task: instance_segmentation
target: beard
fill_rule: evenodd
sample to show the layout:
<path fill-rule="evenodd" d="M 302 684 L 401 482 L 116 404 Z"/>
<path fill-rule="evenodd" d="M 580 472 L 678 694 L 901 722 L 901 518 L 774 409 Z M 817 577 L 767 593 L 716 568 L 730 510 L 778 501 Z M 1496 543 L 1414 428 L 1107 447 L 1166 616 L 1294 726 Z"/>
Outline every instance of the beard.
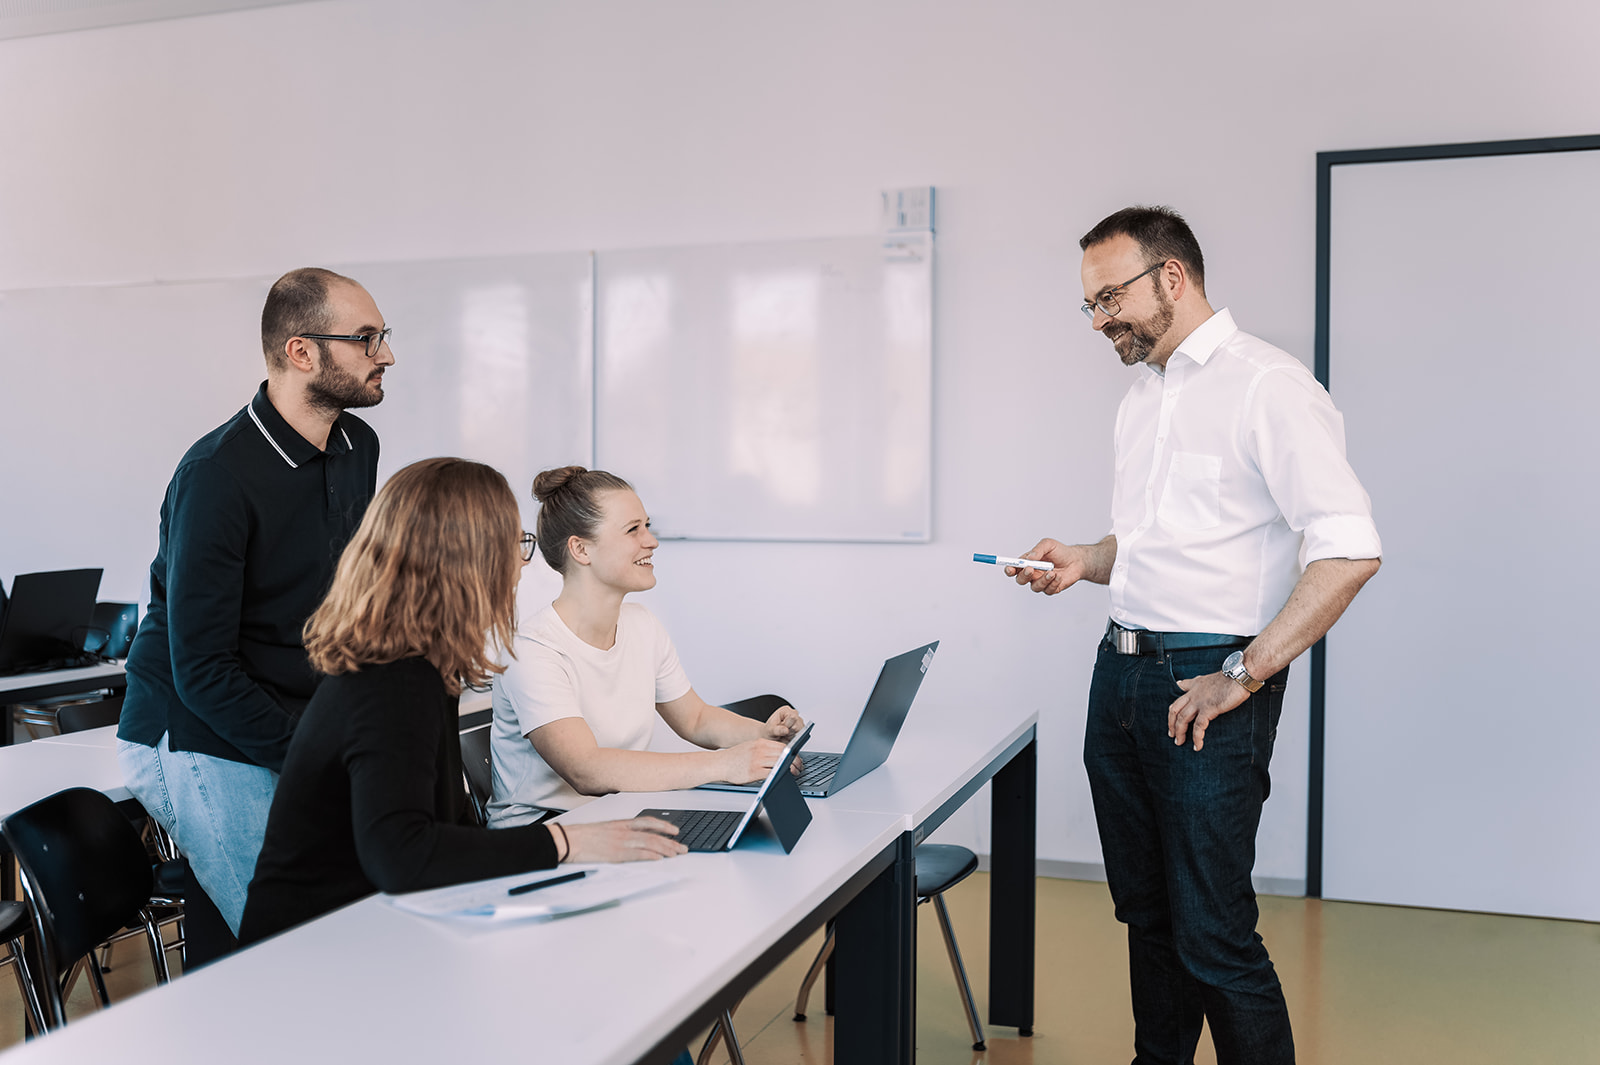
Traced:
<path fill-rule="evenodd" d="M 383 367 L 374 367 L 362 378 L 341 368 L 334 363 L 325 343 L 319 342 L 318 372 L 307 386 L 308 399 L 313 407 L 335 415 L 342 410 L 373 407 L 383 400 L 381 377 Z"/>
<path fill-rule="evenodd" d="M 1171 303 L 1158 288 L 1157 295 L 1161 303 L 1158 310 L 1142 321 L 1126 321 L 1116 320 L 1102 330 L 1112 342 L 1115 350 L 1124 364 L 1130 366 L 1146 361 L 1154 351 L 1157 345 L 1170 328 L 1175 315 Z"/>

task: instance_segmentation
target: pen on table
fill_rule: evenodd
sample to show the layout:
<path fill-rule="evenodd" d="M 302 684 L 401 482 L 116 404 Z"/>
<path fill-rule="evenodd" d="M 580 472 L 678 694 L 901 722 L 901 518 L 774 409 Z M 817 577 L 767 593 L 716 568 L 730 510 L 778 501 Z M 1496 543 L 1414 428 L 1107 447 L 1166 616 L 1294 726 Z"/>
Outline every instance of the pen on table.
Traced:
<path fill-rule="evenodd" d="M 515 886 L 509 889 L 508 895 L 515 896 L 531 892 L 545 887 L 573 881 L 587 876 L 587 870 L 580 870 L 568 874 Z"/>
<path fill-rule="evenodd" d="M 975 553 L 972 561 L 983 563 L 1021 568 L 1030 568 L 1043 571 L 1054 570 L 1053 562 L 1031 560 L 986 554 Z"/>

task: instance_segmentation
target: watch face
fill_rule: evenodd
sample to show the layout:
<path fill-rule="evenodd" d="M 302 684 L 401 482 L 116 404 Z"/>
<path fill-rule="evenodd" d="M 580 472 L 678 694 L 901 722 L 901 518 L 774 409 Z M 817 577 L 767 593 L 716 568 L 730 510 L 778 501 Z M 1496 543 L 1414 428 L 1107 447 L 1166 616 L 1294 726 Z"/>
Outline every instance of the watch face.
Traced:
<path fill-rule="evenodd" d="M 1263 683 L 1254 679 L 1244 667 L 1242 651 L 1234 651 L 1224 662 L 1222 672 L 1252 693 L 1259 690 Z"/>

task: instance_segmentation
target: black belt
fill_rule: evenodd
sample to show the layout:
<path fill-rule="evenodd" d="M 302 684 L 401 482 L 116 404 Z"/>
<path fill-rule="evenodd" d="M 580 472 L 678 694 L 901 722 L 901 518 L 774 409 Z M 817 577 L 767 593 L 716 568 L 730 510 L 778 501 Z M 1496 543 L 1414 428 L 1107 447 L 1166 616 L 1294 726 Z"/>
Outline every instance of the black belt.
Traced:
<path fill-rule="evenodd" d="M 1120 655 L 1153 655 L 1161 657 L 1170 652 L 1200 649 L 1243 647 L 1251 642 L 1252 637 L 1225 634 L 1190 632 L 1160 632 L 1124 628 L 1113 621 L 1108 620 L 1105 638 Z"/>

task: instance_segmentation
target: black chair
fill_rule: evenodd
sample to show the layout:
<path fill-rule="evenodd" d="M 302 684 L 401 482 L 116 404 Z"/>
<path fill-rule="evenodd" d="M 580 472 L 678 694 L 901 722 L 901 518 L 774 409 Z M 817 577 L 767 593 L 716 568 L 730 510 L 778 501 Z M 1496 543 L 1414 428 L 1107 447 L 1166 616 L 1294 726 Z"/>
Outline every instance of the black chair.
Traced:
<path fill-rule="evenodd" d="M 491 725 L 484 725 L 460 733 L 461 761 L 470 807 L 479 826 L 486 826 L 488 822 L 488 807 L 492 794 L 492 771 L 490 747 Z"/>
<path fill-rule="evenodd" d="M 135 820 L 144 826 L 144 835 L 150 839 L 159 861 L 155 869 L 156 885 L 151 900 L 162 926 L 176 924 L 177 938 L 166 942 L 166 951 L 183 951 L 186 945 L 183 927 L 183 905 L 189 873 L 186 859 L 182 858 L 169 836 L 156 821 L 140 810 Z M 60 708 L 57 718 L 60 733 L 65 735 L 118 724 L 125 693 L 119 692 L 98 700 L 65 705 Z M 141 930 L 132 929 L 111 937 L 103 946 L 100 963 L 101 973 L 110 971 L 111 952 L 115 943 L 141 934 Z"/>
<path fill-rule="evenodd" d="M 62 705 L 57 712 L 56 718 L 59 731 L 62 735 L 118 724 L 125 694 L 120 692 L 101 699 L 85 702 L 75 702 Z"/>
<path fill-rule="evenodd" d="M 0 960 L 0 965 L 12 965 L 27 1012 L 32 1032 L 41 1034 L 45 1029 L 42 1009 L 31 973 L 25 959 L 22 937 L 29 929 L 30 919 L 26 906 L 17 901 L 0 901 L 0 942 L 5 945 L 7 952 Z"/>
<path fill-rule="evenodd" d="M 943 896 L 945 892 L 971 875 L 977 868 L 977 857 L 970 849 L 954 845 L 924 843 L 915 850 L 917 904 L 933 902 L 965 1011 L 975 1051 L 986 1050 L 986 1041 Z M 797 998 L 794 1021 L 804 1022 L 810 993 L 816 980 L 823 970 L 835 946 L 834 929 L 830 924 L 824 944 L 802 982 Z"/>
<path fill-rule="evenodd" d="M 65 1025 L 65 995 L 80 964 L 84 962 L 102 1005 L 109 1005 L 109 997 L 92 951 L 126 926 L 143 926 L 157 983 L 168 983 L 169 975 L 156 917 L 150 904 L 156 881 L 151 862 L 137 830 L 107 796 L 89 788 L 73 788 L 55 794 L 3 818 L 0 830 L 17 859 L 36 934 L 42 970 L 37 980 L 46 992 L 47 1029 Z"/>

